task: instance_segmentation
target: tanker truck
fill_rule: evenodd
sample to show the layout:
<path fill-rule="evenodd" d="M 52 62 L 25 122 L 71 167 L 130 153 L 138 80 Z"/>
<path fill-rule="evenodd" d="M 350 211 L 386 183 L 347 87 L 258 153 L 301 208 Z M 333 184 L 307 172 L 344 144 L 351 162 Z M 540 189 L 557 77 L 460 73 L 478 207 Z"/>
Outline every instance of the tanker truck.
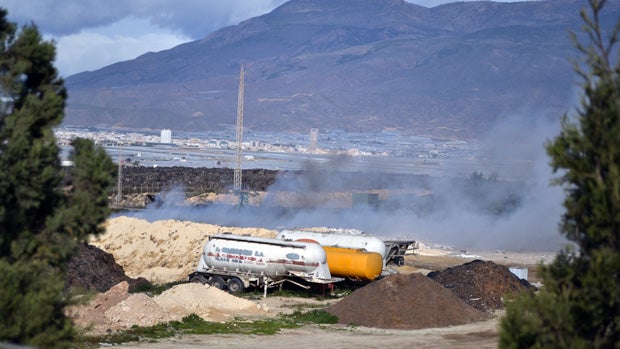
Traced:
<path fill-rule="evenodd" d="M 336 283 L 344 279 L 332 276 L 328 267 L 326 253 L 322 247 L 315 243 L 287 241 L 283 240 L 223 233 L 209 237 L 205 245 L 197 267 L 196 271 L 188 275 L 189 281 L 207 284 L 232 293 L 239 293 L 250 287 L 263 288 L 266 297 L 268 288 L 288 282 L 295 284 L 304 288 L 320 285 L 330 288 Z"/>
<path fill-rule="evenodd" d="M 355 229 L 326 228 L 319 231 L 299 229 L 280 229 L 276 238 L 287 241 L 312 241 L 324 246 L 354 249 L 359 249 L 380 254 L 382 259 L 384 268 L 391 263 L 400 266 L 404 264 L 404 256 L 413 252 L 416 246 L 415 241 L 409 240 L 393 240 L 385 241 L 374 236 Z"/>

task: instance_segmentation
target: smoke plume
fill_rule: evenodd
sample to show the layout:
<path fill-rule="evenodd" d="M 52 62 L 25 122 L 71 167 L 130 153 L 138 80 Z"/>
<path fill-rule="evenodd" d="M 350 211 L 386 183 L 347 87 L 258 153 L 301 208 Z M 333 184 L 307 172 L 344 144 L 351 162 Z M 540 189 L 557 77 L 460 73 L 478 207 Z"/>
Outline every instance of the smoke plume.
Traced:
<path fill-rule="evenodd" d="M 409 175 L 391 176 L 378 174 L 375 167 L 372 171 L 353 173 L 341 170 L 352 158 L 339 156 L 325 162 L 308 162 L 304 164 L 300 175 L 281 175 L 261 198 L 260 205 L 239 206 L 234 202 L 195 206 L 185 204 L 182 187 L 164 194 L 166 199 L 132 215 L 149 220 L 173 219 L 203 222 L 225 226 L 279 228 L 324 227 L 358 229 L 387 240 L 413 240 L 452 246 L 461 249 L 497 249 L 515 251 L 555 251 L 567 242 L 558 231 L 564 195 L 561 188 L 551 185 L 552 175 L 544 144 L 558 133 L 559 122 L 543 118 L 524 122 L 522 118 L 505 118 L 490 130 L 485 138 L 477 142 L 477 150 L 467 162 L 462 159 L 447 160 L 439 165 L 445 168 L 444 175 Z M 356 203 L 352 200 L 352 193 L 373 193 L 375 201 Z M 469 176 L 451 175 L 450 169 L 467 163 Z M 258 193 L 248 193 L 248 201 L 253 201 Z"/>

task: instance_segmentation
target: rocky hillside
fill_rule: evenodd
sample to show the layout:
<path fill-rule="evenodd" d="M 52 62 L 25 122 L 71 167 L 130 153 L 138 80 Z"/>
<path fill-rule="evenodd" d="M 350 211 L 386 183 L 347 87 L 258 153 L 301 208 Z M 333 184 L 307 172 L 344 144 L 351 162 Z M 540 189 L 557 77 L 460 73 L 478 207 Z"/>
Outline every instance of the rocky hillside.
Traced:
<path fill-rule="evenodd" d="M 307 131 L 311 128 L 339 128 L 354 131 L 376 131 L 396 129 L 420 135 L 454 138 L 474 138 L 489 129 L 497 120 L 518 115 L 526 124 L 542 117 L 559 117 L 574 101 L 575 80 L 570 60 L 577 55 L 569 38 L 569 30 L 579 32 L 582 24 L 578 11 L 588 4 L 582 0 L 556 0 L 507 3 L 483 2 L 459 2 L 428 8 L 397 0 L 291 0 L 267 14 L 215 32 L 200 40 L 186 43 L 165 51 L 145 54 L 133 60 L 117 63 L 92 72 L 79 73 L 66 79 L 70 97 L 65 124 L 89 126 L 102 125 L 120 127 L 205 131 L 235 125 L 240 66 L 245 66 L 245 127 L 279 131 Z M 602 21 L 611 27 L 620 15 L 620 2 L 608 2 Z"/>

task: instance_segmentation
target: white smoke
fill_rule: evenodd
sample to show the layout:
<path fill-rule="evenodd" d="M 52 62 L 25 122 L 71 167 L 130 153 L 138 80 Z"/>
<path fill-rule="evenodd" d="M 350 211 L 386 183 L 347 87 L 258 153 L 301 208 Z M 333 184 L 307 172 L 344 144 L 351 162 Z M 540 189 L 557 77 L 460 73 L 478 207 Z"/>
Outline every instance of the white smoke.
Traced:
<path fill-rule="evenodd" d="M 559 132 L 559 121 L 541 118 L 525 123 L 520 117 L 508 117 L 496 125 L 481 142 L 479 158 L 488 160 L 489 167 L 478 169 L 483 172 L 490 173 L 504 169 L 504 173 L 499 172 L 498 180 L 507 179 L 512 174 L 497 164 L 511 163 L 520 165 L 512 170 L 522 172 L 523 184 L 519 189 L 520 204 L 517 208 L 507 214 L 499 216 L 481 214 L 467 205 L 472 203 L 461 195 L 458 189 L 440 182 L 432 190 L 434 194 L 444 196 L 448 199 L 441 202 L 445 205 L 439 212 L 421 219 L 417 225 L 421 230 L 417 233 L 422 239 L 471 248 L 496 248 L 510 250 L 531 250 L 536 249 L 555 250 L 566 242 L 559 232 L 558 228 L 563 210 L 562 204 L 564 193 L 560 187 L 551 185 L 553 176 L 544 145 Z"/>
<path fill-rule="evenodd" d="M 338 188 L 378 175 L 362 171 L 355 173 L 339 171 L 350 159 L 346 157 L 338 157 L 323 163 L 307 162 L 299 174 L 284 173 L 270 188 L 260 206 L 237 207 L 234 203 L 194 206 L 183 203 L 182 187 L 168 193 L 163 203 L 135 213 L 135 216 L 149 220 L 174 219 L 204 222 L 226 226 L 278 228 L 311 227 L 326 227 L 358 229 L 387 240 L 401 239 L 431 242 L 466 249 L 498 249 L 514 251 L 555 251 L 566 242 L 557 230 L 562 212 L 563 191 L 559 187 L 551 186 L 552 175 L 544 144 L 555 136 L 559 129 L 559 121 L 547 121 L 543 118 L 525 123 L 522 118 L 512 117 L 497 124 L 480 143 L 479 153 L 475 155 L 478 173 L 485 179 L 472 195 L 468 178 L 418 176 L 398 177 L 405 180 L 383 184 L 383 193 L 378 206 L 362 205 L 351 207 L 351 192 L 328 195 Z M 503 200 L 510 204 L 504 213 L 489 212 L 484 205 L 489 201 L 491 206 Z M 295 200 L 296 208 L 286 207 L 273 198 L 284 193 Z"/>

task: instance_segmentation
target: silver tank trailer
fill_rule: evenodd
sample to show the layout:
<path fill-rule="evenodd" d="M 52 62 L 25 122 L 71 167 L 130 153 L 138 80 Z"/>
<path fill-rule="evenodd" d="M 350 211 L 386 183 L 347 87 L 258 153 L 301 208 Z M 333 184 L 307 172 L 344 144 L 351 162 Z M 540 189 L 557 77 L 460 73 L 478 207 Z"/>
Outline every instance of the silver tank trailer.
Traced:
<path fill-rule="evenodd" d="M 190 281 L 208 283 L 223 289 L 228 286 L 229 292 L 234 293 L 239 292 L 239 281 L 243 283 L 241 290 L 249 286 L 266 287 L 274 285 L 278 282 L 291 277 L 298 278 L 311 283 L 330 283 L 340 281 L 340 279 L 332 278 L 327 263 L 326 253 L 320 245 L 314 243 L 285 241 L 277 239 L 238 235 L 227 233 L 211 236 L 205 245 L 196 271 L 189 276 Z"/>

